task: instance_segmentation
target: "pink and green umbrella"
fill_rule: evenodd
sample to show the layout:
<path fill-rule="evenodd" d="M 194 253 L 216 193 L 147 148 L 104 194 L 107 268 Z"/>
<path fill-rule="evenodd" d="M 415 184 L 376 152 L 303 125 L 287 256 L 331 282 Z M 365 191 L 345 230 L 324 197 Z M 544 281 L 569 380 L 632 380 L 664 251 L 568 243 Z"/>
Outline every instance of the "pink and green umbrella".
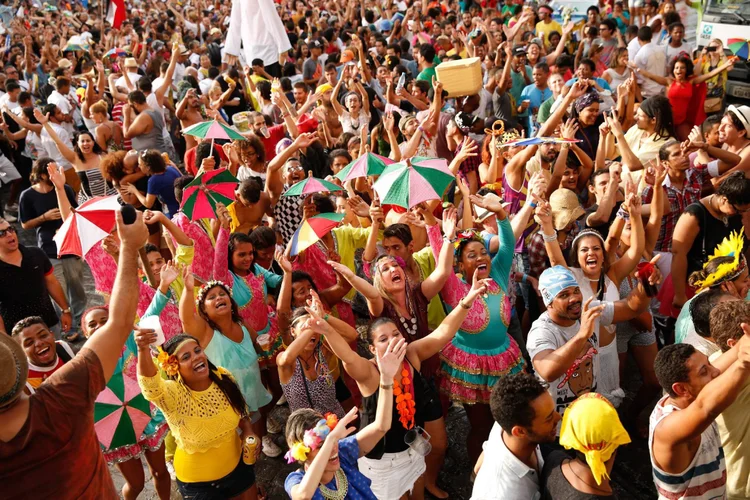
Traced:
<path fill-rule="evenodd" d="M 334 176 L 342 181 L 346 181 L 357 178 L 379 175 L 384 171 L 387 166 L 393 164 L 394 160 L 372 153 L 368 152 L 358 158 L 342 169 L 342 170 Z"/>
<path fill-rule="evenodd" d="M 322 237 L 340 224 L 344 217 L 344 214 L 329 213 L 325 213 L 305 219 L 300 226 L 295 232 L 290 243 L 291 250 L 289 255 L 293 256 L 297 255 L 316 243 Z"/>
<path fill-rule="evenodd" d="M 127 57 L 129 52 L 124 49 L 115 47 L 115 48 L 110 49 L 107 53 L 105 53 L 104 57 L 109 57 L 113 59 L 115 59 L 119 57 Z"/>
<path fill-rule="evenodd" d="M 292 185 L 282 196 L 305 196 L 320 192 L 329 192 L 342 191 L 344 189 L 328 181 L 310 176 L 307 178 Z"/>
<path fill-rule="evenodd" d="M 383 204 L 388 204 L 400 206 L 409 209 L 424 201 L 441 199 L 448 186 L 455 180 L 455 176 L 448 168 L 446 160 L 437 158 L 415 157 L 413 159 L 388 165 L 373 186 Z"/>
<path fill-rule="evenodd" d="M 211 153 L 212 153 L 215 139 L 226 140 L 238 140 L 242 141 L 247 140 L 239 131 L 216 120 L 208 120 L 210 121 L 201 122 L 182 130 L 182 134 L 193 136 L 202 139 L 211 139 Z"/>
<path fill-rule="evenodd" d="M 152 420 L 150 405 L 143 395 L 137 384 L 127 382 L 122 371 L 118 371 L 112 377 L 105 388 L 96 399 L 94 410 L 95 431 L 100 442 L 105 448 L 110 450 L 138 442 Z"/>
<path fill-rule="evenodd" d="M 184 188 L 181 209 L 190 220 L 197 220 L 203 218 L 217 218 L 216 211 L 217 204 L 221 203 L 227 206 L 234 201 L 234 192 L 238 182 L 236 177 L 226 169 L 218 169 L 211 171 L 203 172 Z"/>

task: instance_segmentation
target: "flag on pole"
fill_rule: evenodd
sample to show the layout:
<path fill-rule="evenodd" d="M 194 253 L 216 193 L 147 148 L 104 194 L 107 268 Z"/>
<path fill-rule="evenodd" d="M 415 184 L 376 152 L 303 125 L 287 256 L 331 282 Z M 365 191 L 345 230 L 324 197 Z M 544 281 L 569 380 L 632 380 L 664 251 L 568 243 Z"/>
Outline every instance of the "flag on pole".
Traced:
<path fill-rule="evenodd" d="M 119 29 L 126 18 L 126 12 L 125 7 L 124 0 L 110 0 L 106 18 L 106 21 L 109 22 L 112 27 Z"/>

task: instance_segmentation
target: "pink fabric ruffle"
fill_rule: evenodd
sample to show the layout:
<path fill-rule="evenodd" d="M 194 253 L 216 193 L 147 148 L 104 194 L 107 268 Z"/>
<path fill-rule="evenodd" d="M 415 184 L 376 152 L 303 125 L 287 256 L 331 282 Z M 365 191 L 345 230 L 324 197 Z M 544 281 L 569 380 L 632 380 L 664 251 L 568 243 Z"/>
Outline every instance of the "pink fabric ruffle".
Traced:
<path fill-rule="evenodd" d="M 133 445 L 123 446 L 111 451 L 107 451 L 103 453 L 105 459 L 108 464 L 122 463 L 141 456 L 147 451 L 155 451 L 160 448 L 169 428 L 166 422 L 157 428 L 156 432 L 144 439 Z"/>

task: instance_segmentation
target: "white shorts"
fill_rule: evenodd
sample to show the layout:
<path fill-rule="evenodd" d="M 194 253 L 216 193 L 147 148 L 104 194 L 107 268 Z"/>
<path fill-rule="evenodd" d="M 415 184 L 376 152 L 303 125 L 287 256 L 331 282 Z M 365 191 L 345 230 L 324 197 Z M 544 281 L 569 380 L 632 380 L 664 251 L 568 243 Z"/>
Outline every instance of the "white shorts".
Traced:
<path fill-rule="evenodd" d="M 385 453 L 380 460 L 370 459 L 366 457 L 359 458 L 358 463 L 359 469 L 362 474 L 371 480 L 371 490 L 379 500 L 398 500 L 406 493 L 412 491 L 414 483 L 422 476 L 426 469 L 425 458 L 410 448 L 402 452 L 396 453 Z"/>
<path fill-rule="evenodd" d="M 0 155 L 0 185 L 7 184 L 12 182 L 21 178 L 19 173 L 13 164 L 8 158 L 3 155 Z"/>

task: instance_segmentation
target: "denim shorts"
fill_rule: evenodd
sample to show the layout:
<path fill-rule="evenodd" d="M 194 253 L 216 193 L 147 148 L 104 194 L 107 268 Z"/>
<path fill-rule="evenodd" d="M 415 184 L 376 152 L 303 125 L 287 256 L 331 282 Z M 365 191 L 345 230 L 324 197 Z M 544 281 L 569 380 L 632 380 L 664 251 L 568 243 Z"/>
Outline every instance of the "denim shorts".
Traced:
<path fill-rule="evenodd" d="M 178 489 L 185 500 L 223 500 L 237 496 L 249 489 L 255 484 L 255 479 L 254 466 L 245 464 L 241 457 L 235 469 L 224 477 L 215 481 L 199 482 L 194 482 L 188 483 L 177 480 Z"/>

